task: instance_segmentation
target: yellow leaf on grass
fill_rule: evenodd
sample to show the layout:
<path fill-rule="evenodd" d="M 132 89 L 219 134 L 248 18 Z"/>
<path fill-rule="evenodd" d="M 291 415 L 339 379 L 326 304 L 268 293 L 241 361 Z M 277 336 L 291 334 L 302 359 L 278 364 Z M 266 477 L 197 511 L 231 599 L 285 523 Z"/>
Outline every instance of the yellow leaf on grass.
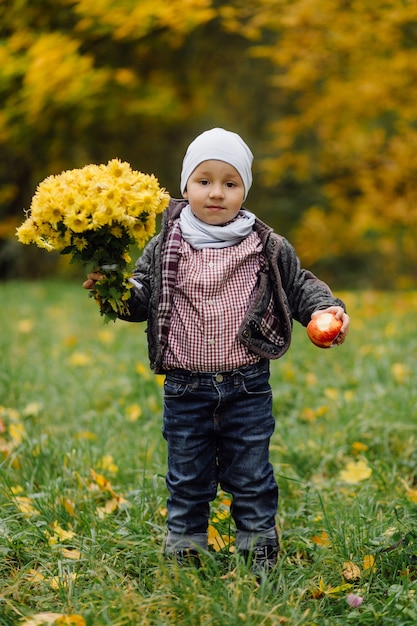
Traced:
<path fill-rule="evenodd" d="M 106 470 L 112 473 L 117 473 L 118 471 L 118 467 L 114 462 L 114 457 L 111 455 L 105 455 L 99 460 L 98 465 L 99 469 L 104 471 Z"/>
<path fill-rule="evenodd" d="M 356 455 L 362 452 L 366 452 L 368 450 L 368 446 L 362 442 L 356 441 L 352 444 L 352 452 Z"/>
<path fill-rule="evenodd" d="M 74 516 L 75 512 L 75 503 L 71 500 L 67 498 L 61 498 L 61 503 L 64 508 L 69 515 Z"/>
<path fill-rule="evenodd" d="M 336 596 L 341 593 L 343 593 L 351 589 L 353 585 L 349 583 L 342 584 L 335 587 L 331 587 L 330 585 L 326 585 L 323 578 L 321 576 L 317 586 L 311 590 L 311 594 L 313 598 L 318 599 L 324 596 Z"/>
<path fill-rule="evenodd" d="M 63 548 L 61 552 L 62 556 L 65 558 L 73 560 L 79 560 L 82 556 L 81 552 L 79 550 L 75 549 L 71 549 Z"/>
<path fill-rule="evenodd" d="M 145 380 L 150 380 L 151 378 L 151 374 L 148 367 L 141 362 L 136 363 L 136 373 L 140 376 Z"/>
<path fill-rule="evenodd" d="M 306 375 L 306 381 L 307 385 L 312 386 L 316 386 L 318 381 L 317 382 L 317 377 L 315 373 L 311 372 L 308 372 Z"/>
<path fill-rule="evenodd" d="M 394 379 L 397 384 L 404 384 L 408 378 L 410 374 L 410 370 L 409 370 L 408 366 L 402 363 L 394 363 L 391 367 L 391 373 Z"/>
<path fill-rule="evenodd" d="M 90 431 L 84 430 L 77 433 L 75 434 L 76 438 L 81 440 L 83 439 L 87 440 L 96 441 L 97 439 L 97 435 Z"/>
<path fill-rule="evenodd" d="M 353 461 L 347 463 L 346 468 L 340 472 L 340 476 L 341 480 L 345 482 L 350 484 L 354 484 L 360 482 L 369 478 L 372 473 L 372 469 L 370 468 L 365 460 L 358 460 L 357 462 Z"/>
<path fill-rule="evenodd" d="M 361 571 L 359 567 L 354 563 L 352 561 L 348 561 L 343 564 L 343 575 L 346 581 L 355 581 L 360 579 L 361 577 Z"/>
<path fill-rule="evenodd" d="M 52 528 L 52 533 L 48 541 L 50 545 L 55 544 L 53 543 L 61 542 L 72 539 L 76 533 L 70 530 L 65 530 L 59 525 L 58 521 L 54 521 Z"/>
<path fill-rule="evenodd" d="M 220 535 L 216 528 L 210 524 L 208 528 L 208 544 L 213 547 L 216 552 L 228 547 L 230 548 L 230 543 L 234 540 L 227 535 Z"/>
<path fill-rule="evenodd" d="M 20 626 L 41 626 L 47 624 L 54 624 L 57 626 L 85 626 L 86 622 L 82 616 L 75 614 L 66 615 L 61 613 L 43 612 L 38 614 L 37 614 L 30 617 L 21 623 Z"/>
<path fill-rule="evenodd" d="M 14 446 L 16 446 L 22 443 L 23 439 L 26 435 L 26 431 L 24 426 L 21 422 L 13 423 L 13 422 L 9 424 L 8 432 Z"/>
<path fill-rule="evenodd" d="M 15 503 L 20 512 L 26 517 L 30 517 L 34 515 L 38 515 L 39 513 L 33 506 L 30 498 L 25 496 L 15 496 Z"/>
<path fill-rule="evenodd" d="M 63 615 L 56 620 L 56 626 L 84 626 L 87 624 L 86 623 L 83 617 L 79 615 L 75 614 L 70 614 L 72 615 Z"/>
<path fill-rule="evenodd" d="M 115 337 L 113 332 L 107 329 L 105 329 L 98 332 L 97 335 L 100 342 L 104 344 L 109 345 L 113 342 Z"/>
<path fill-rule="evenodd" d="M 312 423 L 312 422 L 316 421 L 316 414 L 313 408 L 308 407 L 304 407 L 302 411 L 300 417 L 303 421 Z"/>
<path fill-rule="evenodd" d="M 403 479 L 400 478 L 400 480 L 403 484 L 405 488 L 406 492 L 407 499 L 411 502 L 413 503 L 417 503 L 417 490 L 410 487 L 407 482 Z"/>
<path fill-rule="evenodd" d="M 128 420 L 129 421 L 134 422 L 138 420 L 138 418 L 140 418 L 142 414 L 142 408 L 137 404 L 133 404 L 126 407 L 125 413 Z"/>
<path fill-rule="evenodd" d="M 407 499 L 412 503 L 416 504 L 417 502 L 417 490 L 409 488 L 407 491 Z"/>
<path fill-rule="evenodd" d="M 85 353 L 81 352 L 75 352 L 70 356 L 69 361 L 70 365 L 76 367 L 84 367 L 89 366 L 92 362 L 91 356 Z"/>
<path fill-rule="evenodd" d="M 375 564 L 375 558 L 371 555 L 365 555 L 363 559 L 363 568 L 365 572 L 375 571 L 376 568 L 374 564 Z"/>
<path fill-rule="evenodd" d="M 28 319 L 22 319 L 18 321 L 17 325 L 17 329 L 20 333 L 25 334 L 27 334 L 31 332 L 33 328 L 34 324 L 32 320 Z"/>
<path fill-rule="evenodd" d="M 22 621 L 20 626 L 40 626 L 46 624 L 54 624 L 58 618 L 62 617 L 61 613 L 44 612 L 30 617 L 23 622 Z"/>
<path fill-rule="evenodd" d="M 23 409 L 22 414 L 26 417 L 34 417 L 39 415 L 43 407 L 42 403 L 36 402 L 31 402 Z"/>
<path fill-rule="evenodd" d="M 342 584 L 335 587 L 329 587 L 326 591 L 326 595 L 330 596 L 337 595 L 341 593 L 345 593 L 346 591 L 351 589 L 353 585 L 349 583 L 344 583 L 346 584 Z"/>
<path fill-rule="evenodd" d="M 101 474 L 96 473 L 93 469 L 90 469 L 92 477 L 96 484 L 97 485 L 99 486 L 101 490 L 105 491 L 109 491 L 110 493 L 114 493 L 111 486 L 111 482 Z"/>
<path fill-rule="evenodd" d="M 339 391 L 337 389 L 329 387 L 330 388 L 326 388 L 324 394 L 325 392 L 326 397 L 330 398 L 330 399 L 334 400 L 338 399 L 339 395 Z"/>
<path fill-rule="evenodd" d="M 34 584 L 42 582 L 45 578 L 43 574 L 37 570 L 33 568 L 26 573 L 25 577 L 28 582 L 32 584 Z"/>
<path fill-rule="evenodd" d="M 106 515 L 110 515 L 116 511 L 120 508 L 127 507 L 129 504 L 129 502 L 121 496 L 115 495 L 112 499 L 108 500 L 105 505 L 96 509 L 96 512 L 99 518 L 99 519 L 103 519 Z"/>
<path fill-rule="evenodd" d="M 67 588 L 69 582 L 74 582 L 77 577 L 76 573 L 71 573 L 64 576 L 54 576 L 48 579 L 49 586 L 53 589 L 57 590 L 61 588 Z"/>
<path fill-rule="evenodd" d="M 327 532 L 323 531 L 320 535 L 314 535 L 312 539 L 313 543 L 322 547 L 327 547 L 331 545 L 330 539 Z"/>

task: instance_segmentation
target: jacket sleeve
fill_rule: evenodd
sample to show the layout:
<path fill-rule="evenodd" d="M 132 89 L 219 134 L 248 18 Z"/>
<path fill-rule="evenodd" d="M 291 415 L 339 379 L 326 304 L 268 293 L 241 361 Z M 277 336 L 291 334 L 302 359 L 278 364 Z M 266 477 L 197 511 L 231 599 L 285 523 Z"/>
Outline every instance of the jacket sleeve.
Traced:
<path fill-rule="evenodd" d="M 129 314 L 120 317 L 123 321 L 138 322 L 147 321 L 149 304 L 153 286 L 153 276 L 152 267 L 154 267 L 153 259 L 155 253 L 155 249 L 159 236 L 157 235 L 151 239 L 144 249 L 142 254 L 136 263 L 135 269 L 133 275 L 134 283 L 131 292 L 130 300 L 128 300 Z"/>
<path fill-rule="evenodd" d="M 328 285 L 319 279 L 311 272 L 302 268 L 298 257 L 292 245 L 285 239 L 283 239 L 279 259 L 279 267 L 281 275 L 283 288 L 286 295 L 292 317 L 306 327 L 314 311 L 334 306 L 340 306 L 345 309 L 345 304 L 338 298 L 333 295 Z"/>

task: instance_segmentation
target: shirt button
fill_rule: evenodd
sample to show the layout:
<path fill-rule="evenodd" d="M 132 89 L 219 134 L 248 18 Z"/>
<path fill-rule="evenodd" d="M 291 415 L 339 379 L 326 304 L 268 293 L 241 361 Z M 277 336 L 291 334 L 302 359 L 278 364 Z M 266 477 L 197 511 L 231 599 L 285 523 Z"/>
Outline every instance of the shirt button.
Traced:
<path fill-rule="evenodd" d="M 212 345 L 216 344 L 215 343 L 215 342 L 214 338 L 213 338 L 209 340 L 209 344 Z"/>
<path fill-rule="evenodd" d="M 211 269 L 212 268 L 214 267 L 214 263 L 213 262 L 209 262 L 208 265 Z"/>
<path fill-rule="evenodd" d="M 215 375 L 215 381 L 220 383 L 221 382 L 223 381 L 223 375 L 219 373 Z"/>

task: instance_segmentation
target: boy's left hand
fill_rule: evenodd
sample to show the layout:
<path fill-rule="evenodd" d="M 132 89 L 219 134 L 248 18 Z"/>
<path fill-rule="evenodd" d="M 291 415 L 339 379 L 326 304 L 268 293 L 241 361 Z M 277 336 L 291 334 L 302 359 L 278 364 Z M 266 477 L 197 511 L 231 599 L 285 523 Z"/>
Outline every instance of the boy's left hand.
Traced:
<path fill-rule="evenodd" d="M 342 320 L 342 326 L 340 331 L 333 343 L 332 346 L 335 346 L 343 344 L 349 331 L 350 322 L 350 318 L 343 308 L 339 306 L 331 306 L 326 309 L 322 309 L 314 312 L 311 316 L 313 318 L 322 313 L 325 312 L 333 314 L 338 319 Z"/>

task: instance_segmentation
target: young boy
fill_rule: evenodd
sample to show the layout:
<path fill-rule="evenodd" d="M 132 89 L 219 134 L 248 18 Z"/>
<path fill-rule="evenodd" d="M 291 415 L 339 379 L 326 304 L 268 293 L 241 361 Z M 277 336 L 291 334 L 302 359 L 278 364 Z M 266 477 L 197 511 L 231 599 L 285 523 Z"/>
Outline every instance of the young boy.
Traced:
<path fill-rule="evenodd" d="M 207 548 L 207 533 L 210 503 L 216 496 L 218 485 L 232 496 L 231 514 L 236 524 L 236 546 L 245 558 L 251 558 L 254 569 L 271 569 L 276 563 L 279 545 L 275 522 L 278 500 L 278 490 L 269 456 L 269 444 L 274 428 L 271 389 L 269 385 L 269 360 L 281 357 L 290 345 L 293 318 L 306 327 L 312 316 L 324 310 L 332 312 L 344 323 L 334 345 L 342 344 L 349 329 L 349 319 L 342 301 L 333 296 L 328 286 L 306 270 L 301 269 L 296 253 L 289 243 L 242 206 L 252 183 L 252 153 L 240 136 L 219 127 L 202 133 L 190 144 L 184 158 L 181 176 L 182 200 L 171 199 L 163 218 L 161 232 L 149 242 L 137 263 L 134 275 L 136 284 L 129 302 L 129 321 L 149 321 L 147 330 L 150 364 L 155 373 L 165 373 L 163 433 L 168 445 L 168 529 L 165 552 L 183 562 L 188 558 L 198 559 L 198 552 Z M 102 275 L 93 272 L 83 285 L 89 290 Z"/>

